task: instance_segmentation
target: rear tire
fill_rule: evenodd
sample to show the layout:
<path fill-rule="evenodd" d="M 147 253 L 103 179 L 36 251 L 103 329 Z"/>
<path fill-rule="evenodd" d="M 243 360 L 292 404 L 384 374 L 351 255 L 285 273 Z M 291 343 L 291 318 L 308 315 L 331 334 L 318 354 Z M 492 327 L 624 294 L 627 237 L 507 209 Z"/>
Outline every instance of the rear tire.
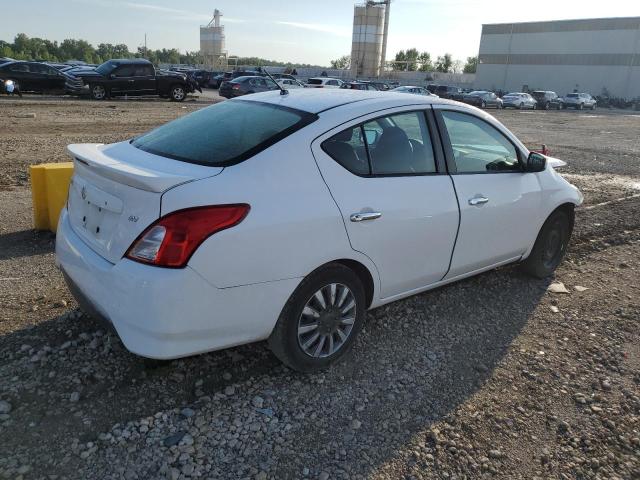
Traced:
<path fill-rule="evenodd" d="M 356 338 L 364 323 L 366 306 L 364 285 L 354 271 L 339 263 L 332 263 L 318 269 L 307 276 L 296 289 L 285 305 L 270 337 L 268 343 L 274 354 L 285 364 L 295 370 L 306 373 L 321 370 L 336 362 L 351 349 Z"/>
<path fill-rule="evenodd" d="M 524 103 L 520 103 L 519 108 L 521 110 L 525 109 L 524 108 Z"/>
<path fill-rule="evenodd" d="M 484 108 L 482 109 L 486 108 L 486 103 L 487 102 L 483 101 L 481 103 L 481 108 Z"/>
<path fill-rule="evenodd" d="M 546 102 L 544 108 L 545 110 L 549 110 L 550 108 L 550 103 L 548 102 Z"/>
<path fill-rule="evenodd" d="M 582 103 L 581 102 L 578 108 L 579 110 L 583 110 L 584 108 L 584 104 Z"/>
<path fill-rule="evenodd" d="M 521 265 L 523 271 L 532 276 L 541 279 L 550 276 L 556 269 L 564 257 L 571 234 L 571 224 L 568 214 L 562 210 L 556 210 L 549 217 L 542 226 L 533 248 L 529 256 Z"/>

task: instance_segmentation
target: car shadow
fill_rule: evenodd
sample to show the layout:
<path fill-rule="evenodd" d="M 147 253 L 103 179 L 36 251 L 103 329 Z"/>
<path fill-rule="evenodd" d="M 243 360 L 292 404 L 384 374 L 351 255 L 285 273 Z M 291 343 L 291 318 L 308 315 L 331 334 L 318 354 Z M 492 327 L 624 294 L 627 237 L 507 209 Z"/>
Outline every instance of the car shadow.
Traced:
<path fill-rule="evenodd" d="M 17 437 L 22 449 L 66 455 L 70 438 L 93 442 L 100 432 L 109 432 L 116 423 L 123 424 L 178 407 L 205 408 L 214 396 L 224 409 L 231 409 L 244 390 L 261 393 L 275 416 L 293 424 L 288 433 L 293 447 L 277 454 L 257 450 L 256 455 L 275 455 L 275 478 L 296 478 L 308 464 L 310 452 L 315 452 L 314 466 L 333 473 L 338 469 L 368 477 L 434 423 L 442 419 L 473 395 L 490 377 L 528 321 L 546 291 L 549 281 L 531 280 L 510 266 L 370 311 L 368 321 L 355 346 L 343 361 L 321 374 L 301 375 L 281 365 L 263 342 L 173 361 L 150 364 L 126 351 L 119 339 L 103 324 L 74 311 L 0 337 L 0 383 L 11 384 L 18 377 L 21 387 L 10 392 L 8 400 L 16 406 L 14 414 L 19 421 L 4 423 L 0 451 L 11 452 Z M 74 474 L 74 461 L 54 473 L 49 467 L 44 473 Z M 335 453 L 345 444 L 362 450 L 352 450 L 342 459 Z M 228 385 L 236 385 L 237 396 L 225 398 L 224 391 Z M 210 428 L 224 430 L 232 426 L 218 422 Z M 362 422 L 357 430 L 351 425 L 355 417 Z M 73 392 L 81 394 L 78 402 L 70 401 Z M 234 455 L 230 446 L 225 454 Z M 28 423 L 38 427 L 27 430 Z"/>
<path fill-rule="evenodd" d="M 55 235 L 47 231 L 39 231 L 31 229 L 0 234 L 0 260 L 5 260 L 51 253 L 55 250 Z"/>

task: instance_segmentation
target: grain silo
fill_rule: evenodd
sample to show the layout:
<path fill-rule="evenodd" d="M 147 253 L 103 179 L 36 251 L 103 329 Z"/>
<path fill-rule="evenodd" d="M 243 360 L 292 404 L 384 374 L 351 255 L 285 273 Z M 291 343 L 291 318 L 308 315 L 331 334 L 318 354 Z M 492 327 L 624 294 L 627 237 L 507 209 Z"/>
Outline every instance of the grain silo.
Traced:
<path fill-rule="evenodd" d="M 220 11 L 216 9 L 213 18 L 208 25 L 200 27 L 200 54 L 202 55 L 205 65 L 215 69 L 226 69 L 227 61 L 225 47 L 225 39 L 224 26 L 220 24 L 220 18 L 222 15 Z"/>
<path fill-rule="evenodd" d="M 354 5 L 354 16 L 351 61 L 352 74 L 356 77 L 377 77 L 382 73 L 385 60 L 389 18 L 390 0 L 368 1 Z"/>

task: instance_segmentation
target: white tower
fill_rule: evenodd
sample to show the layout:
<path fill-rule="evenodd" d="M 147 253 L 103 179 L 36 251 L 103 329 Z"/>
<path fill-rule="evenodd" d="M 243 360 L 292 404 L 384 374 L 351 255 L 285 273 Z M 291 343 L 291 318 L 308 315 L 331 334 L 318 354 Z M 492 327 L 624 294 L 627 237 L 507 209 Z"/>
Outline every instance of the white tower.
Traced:
<path fill-rule="evenodd" d="M 205 65 L 215 69 L 226 69 L 227 65 L 227 53 L 225 49 L 225 37 L 224 26 L 220 24 L 221 12 L 215 8 L 213 19 L 205 26 L 200 26 L 200 52 L 204 60 Z"/>

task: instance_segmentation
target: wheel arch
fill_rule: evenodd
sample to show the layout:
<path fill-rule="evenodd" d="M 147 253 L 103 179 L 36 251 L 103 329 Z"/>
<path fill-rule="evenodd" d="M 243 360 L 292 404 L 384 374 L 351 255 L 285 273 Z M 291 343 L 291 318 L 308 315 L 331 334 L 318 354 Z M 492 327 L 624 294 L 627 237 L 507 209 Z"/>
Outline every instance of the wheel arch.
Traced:
<path fill-rule="evenodd" d="M 374 277 L 369 267 L 357 260 L 350 258 L 340 258 L 324 263 L 308 273 L 304 278 L 306 278 L 315 272 L 334 264 L 338 264 L 347 267 L 355 273 L 362 283 L 365 291 L 365 298 L 366 308 L 369 309 L 373 302 L 376 291 Z"/>
<path fill-rule="evenodd" d="M 575 218 L 575 211 L 576 203 L 570 201 L 566 201 L 558 205 L 545 216 L 543 220 L 540 224 L 537 230 L 536 236 L 528 249 L 522 257 L 523 260 L 527 258 L 531 253 L 542 228 L 548 219 L 557 211 L 561 211 L 565 212 L 568 216 L 570 224 L 569 225 L 569 231 L 571 235 L 574 226 Z"/>

